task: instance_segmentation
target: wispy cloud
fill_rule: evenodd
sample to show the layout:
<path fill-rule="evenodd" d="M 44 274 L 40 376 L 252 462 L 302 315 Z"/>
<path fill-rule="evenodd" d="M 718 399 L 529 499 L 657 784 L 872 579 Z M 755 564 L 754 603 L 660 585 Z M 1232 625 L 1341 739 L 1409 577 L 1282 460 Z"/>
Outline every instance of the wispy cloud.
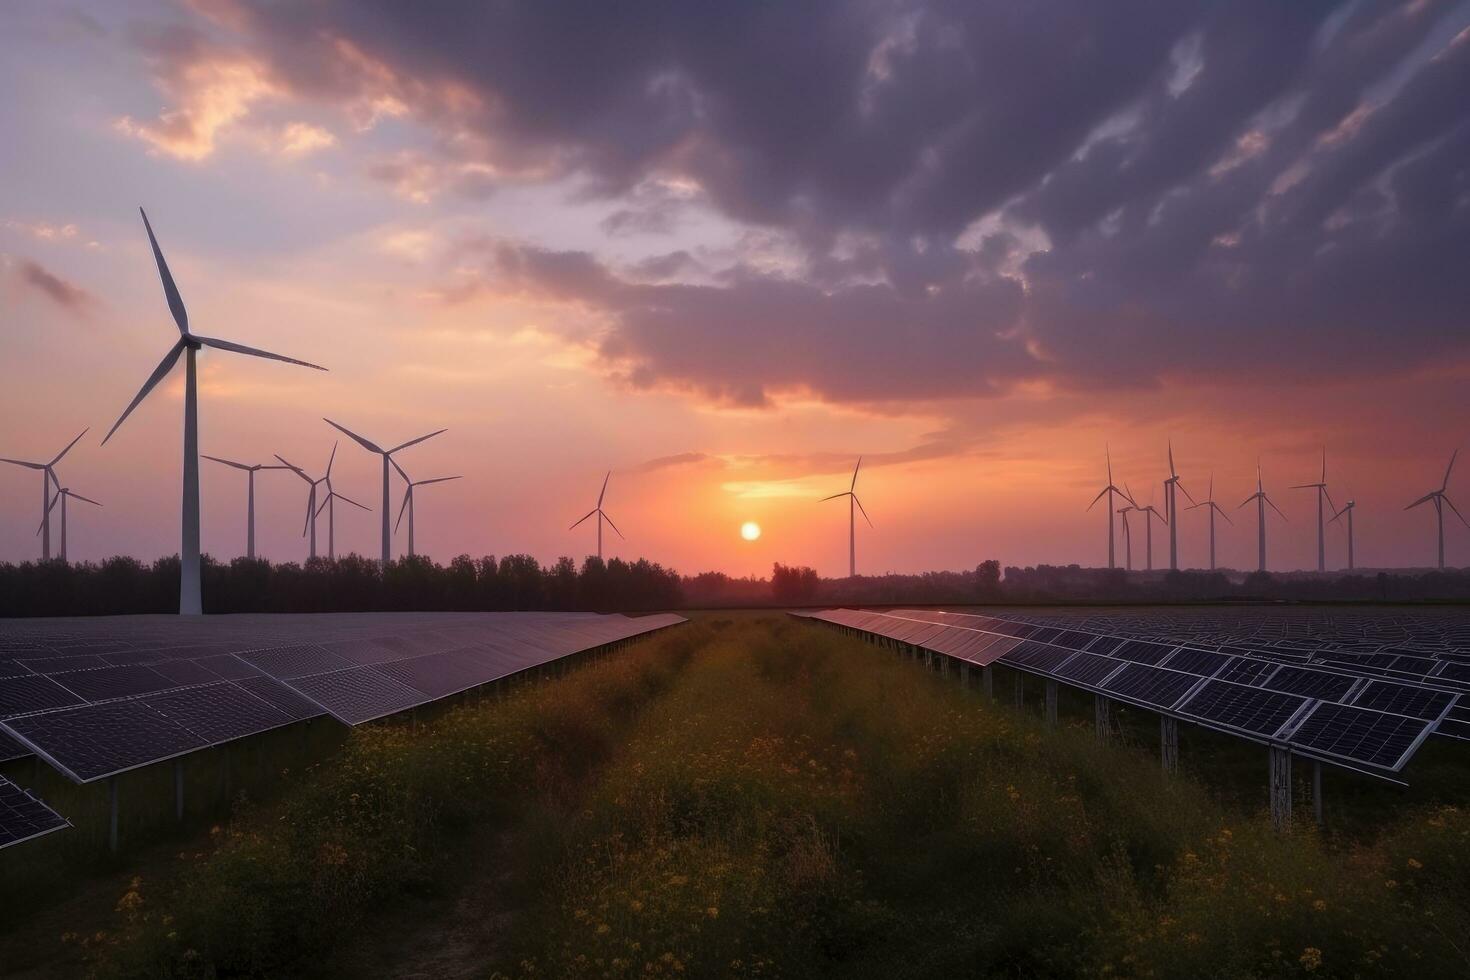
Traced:
<path fill-rule="evenodd" d="M 77 315 L 86 315 L 96 306 L 96 299 L 89 291 L 48 270 L 34 260 L 22 259 L 15 270 L 16 279 L 24 286 L 37 293 L 68 312 Z"/>

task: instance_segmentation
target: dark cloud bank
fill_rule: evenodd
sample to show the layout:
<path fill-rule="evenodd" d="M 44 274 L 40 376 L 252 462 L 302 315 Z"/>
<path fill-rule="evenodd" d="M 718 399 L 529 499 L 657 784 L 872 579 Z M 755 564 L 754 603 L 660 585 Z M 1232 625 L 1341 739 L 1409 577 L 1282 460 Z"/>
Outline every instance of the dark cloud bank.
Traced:
<path fill-rule="evenodd" d="M 1368 375 L 1463 356 L 1470 300 L 1470 40 L 1464 3 L 1124 0 L 730 3 L 229 3 L 218 18 L 232 44 L 248 45 L 299 96 L 353 106 L 389 93 L 447 137 L 441 152 L 520 172 L 579 174 L 616 206 L 608 232 L 651 235 L 675 225 L 677 206 L 647 194 L 650 177 L 695 182 L 703 205 L 782 238 L 798 260 L 781 274 L 738 259 L 700 284 L 652 280 L 586 256 L 504 244 L 487 251 L 486 274 L 597 309 L 609 319 L 602 353 L 634 384 L 676 384 L 749 405 L 791 387 L 843 402 L 985 395 L 1031 380 L 1074 388 L 1154 384 L 1167 377 Z M 179 59 L 197 46 L 175 38 Z"/>

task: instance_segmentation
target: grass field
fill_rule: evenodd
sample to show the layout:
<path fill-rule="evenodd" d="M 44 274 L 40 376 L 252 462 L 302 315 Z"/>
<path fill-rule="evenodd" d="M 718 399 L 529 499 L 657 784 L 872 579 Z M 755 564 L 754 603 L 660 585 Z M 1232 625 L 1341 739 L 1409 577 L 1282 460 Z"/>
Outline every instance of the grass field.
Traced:
<path fill-rule="evenodd" d="M 1429 752 L 1410 793 L 1333 778 L 1328 832 L 1299 819 L 1292 837 L 1273 835 L 1264 814 L 1265 751 L 1187 732 L 1182 776 L 1165 779 L 1155 753 L 1153 716 L 1124 712 L 1123 737 L 1103 746 L 1093 737 L 1089 704 L 1065 708 L 1058 729 L 1011 705 L 1008 678 L 997 684 L 998 705 L 852 638 L 775 615 L 705 616 L 609 659 L 498 701 L 461 705 L 417 726 L 377 725 L 361 729 L 275 793 L 198 836 L 136 858 L 137 866 L 81 883 L 67 910 L 83 925 L 62 940 L 50 915 L 20 917 L 2 949 L 32 949 L 32 976 L 86 969 L 99 976 L 862 977 L 1462 977 L 1470 973 L 1470 817 L 1461 763 L 1452 751 Z"/>

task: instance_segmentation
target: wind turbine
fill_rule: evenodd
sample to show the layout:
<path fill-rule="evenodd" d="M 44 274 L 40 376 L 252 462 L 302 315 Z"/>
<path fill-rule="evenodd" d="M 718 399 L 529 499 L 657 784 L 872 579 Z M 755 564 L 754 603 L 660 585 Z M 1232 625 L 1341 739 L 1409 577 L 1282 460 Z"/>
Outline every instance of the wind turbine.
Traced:
<path fill-rule="evenodd" d="M 1266 551 L 1265 508 L 1267 504 L 1280 515 L 1283 520 L 1287 520 L 1285 515 L 1269 498 L 1263 488 L 1260 465 L 1258 461 L 1258 484 L 1256 493 L 1246 498 L 1236 509 L 1242 508 L 1252 501 L 1256 501 L 1258 506 L 1258 571 L 1264 572 L 1266 568 Z"/>
<path fill-rule="evenodd" d="M 85 429 L 59 453 L 48 462 L 34 462 L 0 457 L 0 461 L 36 470 L 43 471 L 43 510 L 40 534 L 42 538 L 44 560 L 51 560 L 50 507 L 52 502 L 51 489 L 53 485 L 59 490 L 60 484 L 54 468 L 89 429 Z"/>
<path fill-rule="evenodd" d="M 337 492 L 331 488 L 329 476 L 326 480 L 328 487 L 328 493 L 313 518 L 319 515 L 324 508 L 328 514 L 328 561 L 335 561 L 335 549 L 334 545 L 335 531 L 335 500 L 340 499 L 349 504 L 365 511 L 371 511 L 367 507 Z"/>
<path fill-rule="evenodd" d="M 1325 541 L 1324 500 L 1334 511 L 1337 507 L 1332 501 L 1327 488 L 1326 478 L 1325 447 L 1322 452 L 1322 465 L 1320 482 L 1311 484 L 1297 485 L 1290 488 L 1297 489 L 1309 488 L 1316 490 L 1317 502 L 1318 562 L 1318 572 L 1325 572 Z"/>
<path fill-rule="evenodd" d="M 277 454 L 275 456 L 280 462 L 308 484 L 309 490 L 306 508 L 306 516 L 303 529 L 303 536 L 307 536 L 309 530 L 309 559 L 317 558 L 316 517 L 318 509 L 317 500 L 317 487 L 324 483 L 328 484 L 338 442 L 334 442 L 325 475 L 321 478 L 313 479 L 303 470 Z"/>
<path fill-rule="evenodd" d="M 408 557 L 414 557 L 414 515 L 415 511 L 414 500 L 415 487 L 460 479 L 460 475 L 416 481 L 408 480 L 407 475 L 400 467 L 399 471 L 407 481 L 407 485 L 399 515 L 394 527 L 395 534 L 401 525 L 406 510 L 408 518 L 408 529 L 407 552 Z"/>
<path fill-rule="evenodd" d="M 1177 549 L 1177 491 L 1182 491 L 1193 505 L 1194 500 L 1183 486 L 1175 469 L 1172 451 L 1172 441 L 1168 446 L 1168 459 L 1171 476 L 1164 481 L 1166 512 L 1169 529 L 1170 569 L 1178 571 Z"/>
<path fill-rule="evenodd" d="M 620 537 L 626 539 L 609 516 L 604 511 L 602 506 L 610 476 L 610 470 L 606 475 L 598 498 L 596 507 L 582 518 L 569 527 L 569 531 L 593 516 L 597 515 L 597 556 L 600 562 L 602 558 L 602 523 L 604 519 Z"/>
<path fill-rule="evenodd" d="M 1354 538 L 1353 511 L 1355 507 L 1355 500 L 1349 499 L 1341 510 L 1337 511 L 1328 523 L 1334 523 L 1346 515 L 1346 524 L 1348 543 L 1348 568 L 1351 572 L 1355 568 L 1354 557 Z"/>
<path fill-rule="evenodd" d="M 1209 483 L 1207 500 L 1194 503 L 1187 509 L 1194 509 L 1200 507 L 1206 507 L 1209 514 L 1209 569 L 1213 572 L 1216 568 L 1216 542 L 1215 519 L 1217 514 L 1233 526 L 1233 522 L 1213 498 L 1213 474 L 1211 474 Z"/>
<path fill-rule="evenodd" d="M 1131 571 L 1131 532 L 1128 519 L 1128 513 L 1141 510 L 1135 505 L 1131 503 L 1126 506 L 1117 509 L 1117 513 L 1121 516 L 1125 551 L 1126 570 Z"/>
<path fill-rule="evenodd" d="M 837 494 L 824 498 L 819 502 L 846 497 L 850 498 L 850 531 L 849 550 L 850 564 L 849 577 L 855 577 L 855 511 L 861 511 L 872 528 L 872 523 L 855 492 L 855 486 L 862 460 L 861 455 L 855 467 L 849 491 Z"/>
<path fill-rule="evenodd" d="M 257 472 L 263 470 L 277 470 L 290 469 L 289 465 L 261 464 L 250 465 L 205 454 L 200 454 L 207 459 L 248 473 L 247 518 L 247 558 L 252 560 L 256 557 L 255 550 L 255 477 Z"/>
<path fill-rule="evenodd" d="M 1442 484 L 1440 488 L 1425 495 L 1407 506 L 1405 511 L 1433 500 L 1437 514 L 1438 566 L 1439 570 L 1444 570 L 1444 531 L 1443 508 L 1446 504 L 1468 528 L 1470 525 L 1450 500 L 1446 493 L 1449 478 L 1459 451 L 1455 450 L 1448 464 Z"/>
<path fill-rule="evenodd" d="M 67 498 L 73 498 L 97 506 L 102 506 L 99 502 L 75 493 L 68 488 L 60 487 L 47 508 L 47 514 L 60 500 L 60 519 L 59 558 L 64 564 L 67 560 Z M 41 533 L 47 522 L 43 519 L 42 525 L 38 527 L 37 535 Z"/>
<path fill-rule="evenodd" d="M 200 516 L 198 462 L 198 406 L 195 356 L 202 346 L 281 361 L 319 370 L 327 370 L 317 365 L 227 341 L 190 333 L 185 306 L 157 243 L 145 213 L 140 208 L 167 300 L 180 335 L 179 340 L 172 346 L 103 440 L 104 445 L 136 407 L 171 370 L 182 354 L 186 356 L 183 449 L 183 475 L 181 544 L 180 615 L 202 614 L 200 575 Z"/>
<path fill-rule="evenodd" d="M 1128 494 L 1114 485 L 1111 469 L 1110 447 L 1105 446 L 1107 465 L 1107 483 L 1090 504 L 1086 510 L 1090 511 L 1095 504 L 1107 495 L 1107 509 L 1109 521 L 1108 536 L 1108 568 L 1116 568 L 1115 557 L 1115 533 L 1113 517 L 1115 510 L 1113 506 L 1113 494 L 1119 495 L 1133 504 L 1135 503 Z"/>
<path fill-rule="evenodd" d="M 327 423 L 350 437 L 365 449 L 382 457 L 381 561 L 385 570 L 391 559 L 390 498 L 390 463 L 397 469 L 397 463 L 390 458 L 395 453 L 433 437 L 448 429 L 441 429 L 413 439 L 386 450 L 329 419 L 323 418 Z M 400 475 L 408 482 L 406 474 L 399 468 Z"/>
<path fill-rule="evenodd" d="M 1146 507 L 1136 508 L 1145 514 L 1146 528 L 1146 545 L 1147 551 L 1146 570 L 1152 571 L 1152 519 L 1156 517 L 1165 525 L 1169 525 L 1168 519 L 1159 513 L 1151 501 Z"/>

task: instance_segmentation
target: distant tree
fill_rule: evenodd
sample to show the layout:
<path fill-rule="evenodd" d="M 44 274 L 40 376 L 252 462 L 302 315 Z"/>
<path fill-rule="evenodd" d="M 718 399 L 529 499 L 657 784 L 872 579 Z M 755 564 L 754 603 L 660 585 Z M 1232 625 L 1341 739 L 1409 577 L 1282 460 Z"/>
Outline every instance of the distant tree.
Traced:
<path fill-rule="evenodd" d="M 1001 587 L 1001 570 L 1000 563 L 994 559 L 988 559 L 981 562 L 977 567 L 975 573 L 977 594 L 984 598 L 991 598 L 999 596 Z"/>
<path fill-rule="evenodd" d="M 777 602 L 785 604 L 802 604 L 811 602 L 816 596 L 820 580 L 815 570 L 806 566 L 785 566 L 774 562 L 771 582 L 773 595 Z"/>

